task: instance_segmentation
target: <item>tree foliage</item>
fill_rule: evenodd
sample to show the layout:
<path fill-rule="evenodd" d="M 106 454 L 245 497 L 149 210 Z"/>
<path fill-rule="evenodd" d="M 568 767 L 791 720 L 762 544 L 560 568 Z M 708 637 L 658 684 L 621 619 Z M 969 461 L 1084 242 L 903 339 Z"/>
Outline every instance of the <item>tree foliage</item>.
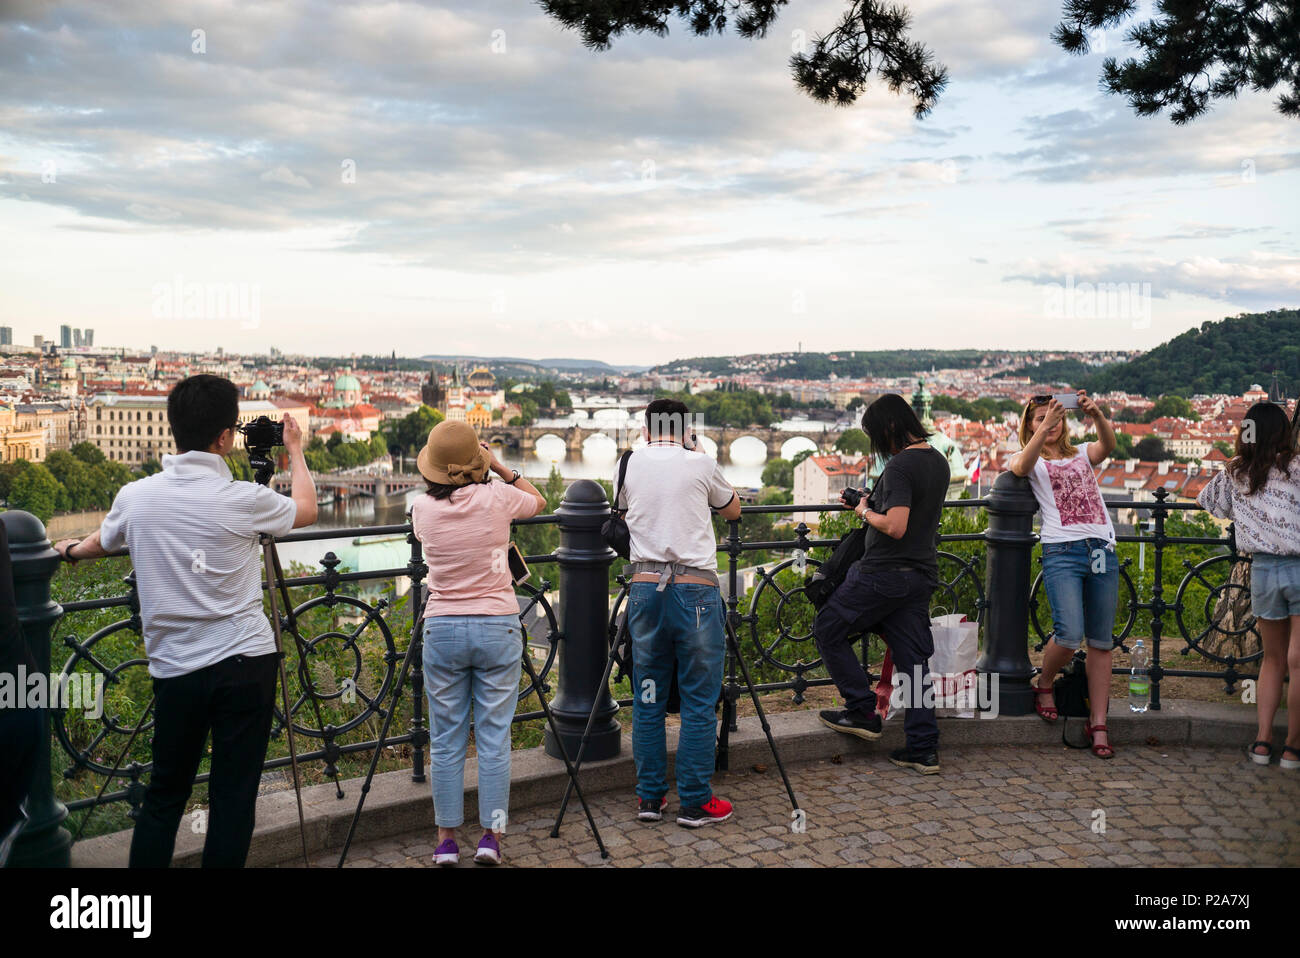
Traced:
<path fill-rule="evenodd" d="M 1143 421 L 1149 423 L 1157 419 L 1166 417 L 1199 420 L 1199 416 L 1195 412 L 1187 399 L 1177 395 L 1161 396 L 1143 416 Z"/>
<path fill-rule="evenodd" d="M 426 405 L 421 405 L 418 409 L 399 419 L 385 420 L 381 425 L 381 430 L 387 442 L 400 447 L 407 456 L 426 444 L 429 433 L 433 427 L 445 419 L 443 413 Z"/>
<path fill-rule="evenodd" d="M 1180 125 L 1202 115 L 1216 99 L 1235 98 L 1242 89 L 1269 90 L 1281 86 L 1276 109 L 1285 116 L 1300 117 L 1300 11 L 1292 0 L 1157 0 L 1155 17 L 1133 24 L 1124 36 L 1141 50 L 1141 59 L 1107 57 L 1102 63 L 1101 84 L 1107 92 L 1125 97 L 1138 116 L 1151 116 L 1168 108 L 1171 121 Z M 1063 17 L 1051 37 L 1066 52 L 1080 56 L 1091 51 L 1090 33 L 1116 27 L 1132 17 L 1137 8 L 1136 0 L 1065 0 Z"/>
<path fill-rule="evenodd" d="M 854 427 L 845 430 L 835 442 L 834 447 L 838 452 L 849 454 L 857 453 L 864 455 L 870 453 L 870 442 L 865 432 L 861 429 Z"/>
<path fill-rule="evenodd" d="M 1020 413 L 1022 406 L 1014 400 L 992 397 L 984 397 L 971 401 L 944 395 L 935 395 L 932 402 L 932 410 L 951 412 L 973 422 L 982 422 L 999 417 L 1004 412 Z"/>
<path fill-rule="evenodd" d="M 1157 436 L 1147 436 L 1140 440 L 1133 448 L 1133 456 L 1144 461 L 1162 461 L 1170 457 L 1163 441 Z"/>
<path fill-rule="evenodd" d="M 62 487 L 44 464 L 22 461 L 24 467 L 16 471 L 9 491 L 8 500 L 11 508 L 26 511 L 34 515 L 43 522 L 48 522 L 58 508 Z"/>
<path fill-rule="evenodd" d="M 793 489 L 793 462 L 781 457 L 777 457 L 767 462 L 762 470 L 761 479 L 763 485 L 785 489 Z"/>
<path fill-rule="evenodd" d="M 1268 91 L 1281 86 L 1277 109 L 1286 116 L 1300 116 L 1300 18 L 1295 0 L 1158 0 L 1155 15 L 1130 26 L 1125 38 L 1140 47 L 1141 59 L 1108 57 L 1102 64 L 1102 87 L 1111 93 L 1125 96 L 1138 116 L 1149 116 L 1169 107 L 1171 120 L 1179 125 L 1204 113 L 1213 99 L 1236 96 L 1243 88 Z M 836 26 L 806 44 L 797 44 L 789 62 L 796 86 L 820 102 L 847 106 L 863 94 L 874 76 L 894 93 L 910 96 L 917 118 L 930 114 L 948 82 L 948 71 L 922 42 L 911 37 L 909 5 L 878 0 L 848 0 Z M 540 0 L 543 10 L 566 27 L 578 31 L 588 49 L 605 50 L 624 32 L 668 35 L 670 19 L 677 18 L 696 36 L 725 33 L 731 25 L 742 38 L 765 37 L 788 0 Z M 1081 55 L 1091 51 L 1090 33 L 1118 26 L 1135 15 L 1137 0 L 1065 0 L 1063 17 L 1050 36 L 1067 53 Z"/>
<path fill-rule="evenodd" d="M 1265 384 L 1274 370 L 1293 392 L 1300 383 L 1300 309 L 1281 309 L 1263 313 L 1244 314 L 1218 321 L 1207 321 L 1197 329 L 1191 329 L 1129 362 L 1112 365 L 1100 370 L 1083 386 L 1093 393 L 1119 390 L 1149 396 L 1160 396 L 1223 393 L 1239 395 L 1255 384 Z"/>
<path fill-rule="evenodd" d="M 910 15 L 905 5 L 874 0 L 852 0 L 834 28 L 791 56 L 790 65 L 797 86 L 816 100 L 841 105 L 852 104 L 865 90 L 874 74 L 893 92 L 911 95 L 918 118 L 930 113 L 948 80 L 946 68 L 936 63 L 929 49 L 909 37 Z M 614 38 L 626 32 L 648 32 L 662 37 L 668 33 L 669 18 L 676 16 L 697 36 L 725 33 L 730 22 L 742 38 L 764 37 L 788 0 L 645 0 L 636 3 L 623 0 L 540 0 L 544 10 L 562 24 L 581 33 L 584 45 L 596 50 L 608 50 Z"/>

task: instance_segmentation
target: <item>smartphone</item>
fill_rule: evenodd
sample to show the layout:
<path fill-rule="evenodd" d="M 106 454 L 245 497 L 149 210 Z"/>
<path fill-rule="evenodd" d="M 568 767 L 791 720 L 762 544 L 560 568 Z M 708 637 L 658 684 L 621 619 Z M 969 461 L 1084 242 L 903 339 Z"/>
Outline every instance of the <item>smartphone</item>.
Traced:
<path fill-rule="evenodd" d="M 508 564 L 513 584 L 517 585 L 525 581 L 530 577 L 531 573 L 515 543 L 511 542 L 508 549 Z"/>
<path fill-rule="evenodd" d="M 1065 394 L 1054 394 L 1053 398 L 1059 402 L 1064 407 L 1068 409 L 1075 409 L 1079 408 L 1077 393 L 1067 393 Z"/>

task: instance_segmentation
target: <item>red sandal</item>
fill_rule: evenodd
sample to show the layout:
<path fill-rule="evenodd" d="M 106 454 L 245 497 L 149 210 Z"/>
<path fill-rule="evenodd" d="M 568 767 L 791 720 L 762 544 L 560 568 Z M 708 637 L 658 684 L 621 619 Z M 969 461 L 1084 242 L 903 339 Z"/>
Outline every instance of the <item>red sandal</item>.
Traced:
<path fill-rule="evenodd" d="M 1040 717 L 1049 722 L 1055 721 L 1060 715 L 1054 704 L 1054 688 L 1041 688 L 1036 681 L 1030 684 L 1035 694 L 1034 707 Z M 1042 695 L 1053 696 L 1049 705 L 1043 705 L 1038 697 Z"/>
<path fill-rule="evenodd" d="M 1114 749 L 1108 744 L 1098 744 L 1093 741 L 1095 732 L 1108 732 L 1106 725 L 1092 726 L 1085 722 L 1085 731 L 1089 739 L 1092 752 L 1098 757 L 1102 759 L 1111 759 L 1114 755 Z"/>

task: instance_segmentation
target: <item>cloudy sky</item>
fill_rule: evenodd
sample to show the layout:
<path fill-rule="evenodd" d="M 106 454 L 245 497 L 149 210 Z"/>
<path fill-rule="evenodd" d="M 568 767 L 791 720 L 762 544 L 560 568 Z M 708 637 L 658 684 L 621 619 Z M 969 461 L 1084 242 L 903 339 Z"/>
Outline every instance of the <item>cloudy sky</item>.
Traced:
<path fill-rule="evenodd" d="M 652 363 L 687 356 L 804 348 L 981 347 L 1148 348 L 1208 319 L 1300 303 L 1300 124 L 1275 113 L 1272 94 L 1248 94 L 1179 129 L 1163 117 L 1141 119 L 1096 86 L 1101 54 L 1069 58 L 1047 39 L 1061 9 L 1058 0 L 912 0 L 914 31 L 950 69 L 950 84 L 931 116 L 916 121 L 909 102 L 877 87 L 851 108 L 824 107 L 795 90 L 786 64 L 793 45 L 834 25 L 844 0 L 793 0 L 765 40 L 692 36 L 677 23 L 668 38 L 624 36 L 608 52 L 592 52 L 526 0 L 443 2 L 0 0 L 0 319 L 22 344 L 63 324 L 95 328 L 96 344 L 325 353 L 468 353 Z M 1087 297 L 1088 283 L 1127 283 L 1132 302 Z M 243 313 L 221 317 L 218 293 L 241 293 Z M 1121 35 L 1102 37 L 1107 53 L 1123 52 Z"/>

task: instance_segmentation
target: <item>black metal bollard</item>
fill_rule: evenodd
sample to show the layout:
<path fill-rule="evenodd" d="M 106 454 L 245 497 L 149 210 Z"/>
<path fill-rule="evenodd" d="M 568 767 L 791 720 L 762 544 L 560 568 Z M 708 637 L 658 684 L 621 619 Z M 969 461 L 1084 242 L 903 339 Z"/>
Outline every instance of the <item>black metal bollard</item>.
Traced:
<path fill-rule="evenodd" d="M 560 542 L 556 554 L 559 567 L 561 646 L 558 659 L 558 693 L 550 705 L 564 750 L 547 726 L 544 743 L 547 754 L 560 759 L 564 754 L 575 758 L 589 715 L 595 710 L 595 718 L 583 761 L 609 759 L 619 754 L 621 747 L 621 727 L 614 717 L 618 709 L 606 685 L 599 688 L 609 652 L 609 565 L 618 556 L 605 542 L 600 530 L 611 510 L 603 488 L 591 479 L 572 482 L 555 513 L 559 520 Z"/>
<path fill-rule="evenodd" d="M 63 612 L 59 604 L 51 600 L 51 581 L 61 562 L 47 538 L 45 528 L 38 518 L 24 511 L 7 511 L 0 514 L 8 539 L 19 619 L 25 640 L 38 669 L 48 677 L 51 672 L 51 631 Z M 28 822 L 14 844 L 8 863 L 9 867 L 68 867 L 70 862 L 71 834 L 62 825 L 69 811 L 54 795 L 51 778 L 51 734 L 48 708 L 42 719 L 42 734 L 33 786 L 24 804 Z"/>
<path fill-rule="evenodd" d="M 988 497 L 989 526 L 985 533 L 987 610 L 984 622 L 984 650 L 977 664 L 978 673 L 989 677 L 980 681 L 998 682 L 998 714 L 1025 715 L 1033 713 L 1033 694 L 1029 684 L 1034 671 L 1028 656 L 1029 601 L 1032 582 L 1031 559 L 1036 538 L 1031 521 L 1038 505 L 1027 480 L 1008 471 L 998 477 Z"/>

